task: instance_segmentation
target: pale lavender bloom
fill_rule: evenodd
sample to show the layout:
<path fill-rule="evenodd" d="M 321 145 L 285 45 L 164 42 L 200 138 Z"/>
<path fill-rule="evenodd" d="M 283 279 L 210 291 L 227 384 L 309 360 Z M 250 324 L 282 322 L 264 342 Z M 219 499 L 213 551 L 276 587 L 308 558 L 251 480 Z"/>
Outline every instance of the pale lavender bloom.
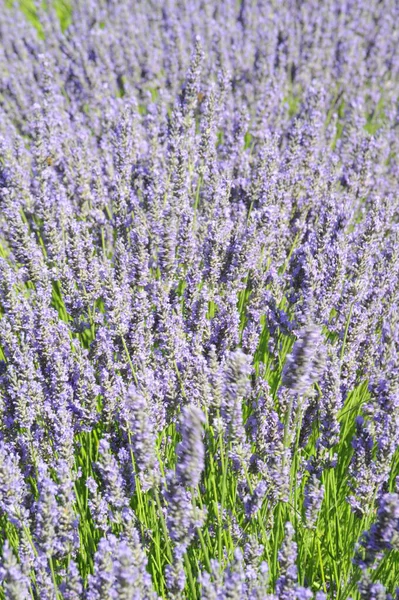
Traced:
<path fill-rule="evenodd" d="M 86 481 L 86 486 L 89 491 L 88 505 L 90 510 L 91 516 L 96 526 L 99 530 L 104 532 L 107 531 L 109 526 L 108 521 L 109 506 L 107 500 L 103 496 L 96 481 L 92 477 L 88 477 Z"/>
<path fill-rule="evenodd" d="M 244 501 L 244 505 L 245 511 L 247 518 L 253 517 L 261 508 L 268 491 L 268 485 L 266 481 L 262 479 L 256 486 L 253 490 L 252 494 L 245 497 Z"/>
<path fill-rule="evenodd" d="M 128 441 L 128 445 L 133 455 L 135 463 L 134 468 L 137 468 L 143 490 L 146 491 L 158 482 L 159 478 L 159 469 L 158 460 L 156 456 L 156 441 L 151 420 L 150 411 L 143 393 L 140 393 L 134 386 L 130 386 L 125 395 L 123 401 L 121 408 L 121 426 L 127 430 Z"/>
<path fill-rule="evenodd" d="M 261 558 L 264 553 L 264 548 L 262 544 L 260 544 L 256 536 L 250 536 L 248 541 L 244 547 L 244 553 L 245 573 L 247 585 L 247 593 L 249 600 L 260 600 L 266 596 L 267 597 L 266 593 L 269 587 L 269 568 L 267 563 Z"/>
<path fill-rule="evenodd" d="M 340 435 L 354 426 L 353 451 L 347 472 L 350 504 L 356 513 L 371 511 L 375 498 L 381 503 L 375 528 L 362 538 L 372 565 L 380 551 L 395 546 L 393 499 L 385 495 L 398 442 L 398 346 L 399 264 L 397 183 L 398 179 L 398 9 L 395 0 L 278 2 L 228 0 L 215 4 L 208 0 L 143 2 L 73 1 L 71 23 L 63 30 L 54 7 L 34 6 L 40 21 L 40 36 L 17 6 L 0 1 L 0 330 L 0 368 L 0 515 L 5 530 L 19 536 L 18 563 L 37 598 L 153 598 L 145 556 L 157 542 L 145 524 L 159 490 L 174 562 L 168 566 L 160 545 L 169 596 L 189 595 L 183 555 L 191 544 L 193 577 L 199 576 L 203 598 L 228 599 L 310 598 L 316 594 L 297 583 L 296 548 L 289 525 L 281 552 L 276 594 L 271 588 L 259 548 L 251 548 L 247 535 L 267 502 L 270 516 L 277 502 L 289 500 L 294 451 L 305 521 L 298 524 L 298 544 L 307 542 L 300 529 L 315 526 L 322 499 L 321 470 L 341 468 Z M 237 514 L 221 506 L 222 526 L 229 527 L 235 548 L 207 573 L 195 560 L 200 543 L 195 530 L 205 522 L 199 503 L 209 496 L 207 472 L 212 437 L 222 447 L 237 486 Z M 390 596 L 380 585 L 362 580 L 358 591 L 361 596 Z M 78 570 L 86 559 L 95 571 L 84 590 Z M 355 389 L 360 402 L 340 410 Z M 218 473 L 223 453 L 217 449 L 213 462 Z M 176 449 L 170 446 L 176 426 L 180 439 Z M 60 590 L 53 589 L 50 556 Z M 38 557 L 27 546 L 30 532 Z M 298 339 L 283 364 L 294 335 Z M 215 523 L 205 523 L 214 536 Z"/>
<path fill-rule="evenodd" d="M 182 442 L 179 443 L 176 449 L 177 460 L 176 471 L 176 478 L 183 487 L 196 488 L 199 484 L 204 465 L 205 452 L 203 440 L 203 434 L 202 429 L 205 418 L 202 412 L 194 406 L 187 406 L 183 408 L 179 424 L 179 429 L 182 436 Z"/>
<path fill-rule="evenodd" d="M 357 416 L 355 423 L 356 427 L 355 434 L 352 440 L 353 453 L 349 467 L 349 486 L 352 492 L 348 499 L 351 506 L 355 513 L 362 514 L 369 508 L 377 488 L 378 480 L 373 459 L 373 452 L 374 442 L 372 434 L 372 424 L 362 416 Z"/>
<path fill-rule="evenodd" d="M 108 517 L 111 522 L 121 522 L 123 511 L 128 508 L 129 503 L 126 494 L 125 486 L 119 466 L 118 462 L 112 453 L 109 441 L 105 438 L 100 441 L 99 448 L 99 459 L 96 466 L 101 477 L 103 499 L 107 508 Z"/>
<path fill-rule="evenodd" d="M 192 56 L 190 66 L 186 78 L 186 82 L 183 91 L 183 96 L 182 100 L 183 108 L 185 115 L 190 114 L 194 107 L 197 101 L 197 95 L 199 91 L 199 86 L 201 71 L 201 65 L 203 58 L 203 53 L 200 36 L 197 36 L 195 43 L 195 48 Z"/>
<path fill-rule="evenodd" d="M 89 577 L 87 595 L 87 600 L 115 600 L 116 596 L 113 558 L 112 554 L 116 543 L 115 538 L 102 538 L 99 543 L 94 559 L 95 569 L 95 573 Z"/>
<path fill-rule="evenodd" d="M 218 563 L 215 559 L 211 559 L 211 573 L 204 569 L 199 573 L 198 580 L 200 584 L 201 594 L 201 600 L 219 600 L 222 586 L 222 573 Z"/>
<path fill-rule="evenodd" d="M 294 530 L 291 524 L 288 521 L 285 526 L 285 537 L 281 548 L 278 555 L 280 571 L 280 575 L 276 583 L 276 589 L 278 596 L 284 600 L 289 600 L 294 597 L 294 590 L 297 580 L 297 569 L 296 565 L 297 553 L 297 546 L 294 540 Z"/>
<path fill-rule="evenodd" d="M 313 474 L 310 478 L 305 487 L 304 496 L 304 504 L 306 523 L 308 527 L 315 528 L 320 509 L 324 496 L 324 488 L 317 476 Z"/>
<path fill-rule="evenodd" d="M 191 493 L 187 490 L 183 488 L 176 478 L 174 473 L 170 472 L 167 477 L 166 483 L 167 487 L 164 491 L 164 496 L 167 503 L 167 515 L 166 520 L 170 537 L 173 542 L 178 546 L 180 552 L 184 553 L 194 532 L 192 497 Z"/>
<path fill-rule="evenodd" d="M 170 538 L 174 545 L 174 557 L 180 562 L 195 534 L 197 528 L 203 526 L 204 520 L 204 512 L 194 505 L 193 497 L 192 493 L 183 487 L 173 472 L 168 472 L 166 479 L 166 486 L 163 491 L 163 495 L 166 502 L 166 522 Z"/>
<path fill-rule="evenodd" d="M 177 596 L 183 592 L 186 582 L 186 576 L 183 563 L 181 558 L 174 561 L 173 565 L 166 565 L 165 570 L 165 578 L 167 587 L 170 593 Z"/>
<path fill-rule="evenodd" d="M 27 600 L 31 597 L 29 589 L 29 580 L 11 549 L 7 539 L 2 549 L 2 557 L 0 569 L 0 582 L 7 600 Z"/>
<path fill-rule="evenodd" d="M 359 565 L 363 569 L 374 564 L 375 561 L 383 556 L 384 551 L 388 551 L 393 548 L 397 549 L 399 546 L 399 496 L 395 493 L 385 494 L 380 499 L 376 522 L 371 526 L 369 530 L 363 533 L 360 541 L 358 551 L 355 558 L 355 563 Z"/>
<path fill-rule="evenodd" d="M 383 585 L 379 583 L 374 583 L 364 574 L 362 578 L 358 584 L 358 589 L 362 600 L 392 600 L 392 596 L 387 593 Z"/>
<path fill-rule="evenodd" d="M 87 600 L 109 600 L 119 598 L 127 600 L 138 600 L 142 598 L 155 599 L 155 594 L 152 590 L 151 580 L 146 570 L 147 561 L 140 544 L 137 531 L 122 540 L 114 535 L 110 534 L 100 540 L 95 557 L 95 567 L 94 574 L 89 576 L 89 584 L 86 594 Z M 129 526 L 134 528 L 133 524 L 129 522 Z"/>
<path fill-rule="evenodd" d="M 252 550 L 256 550 L 252 554 L 247 544 L 244 555 L 241 550 L 237 548 L 234 553 L 234 557 L 229 562 L 225 569 L 220 568 L 219 562 L 214 559 L 211 560 L 211 572 L 204 571 L 200 572 L 199 581 L 201 585 L 201 600 L 226 600 L 229 598 L 244 598 L 248 600 L 276 600 L 277 597 L 273 594 L 267 594 L 268 572 L 267 563 L 259 561 L 259 546 L 257 551 L 252 543 Z"/>
<path fill-rule="evenodd" d="M 310 325 L 302 329 L 299 333 L 291 354 L 288 356 L 282 372 L 282 385 L 293 393 L 302 395 L 309 391 L 310 387 L 317 378 L 323 358 L 323 342 L 320 329 L 317 325 Z"/>
<path fill-rule="evenodd" d="M 27 512 L 24 505 L 27 494 L 27 490 L 26 485 L 18 464 L 18 459 L 11 447 L 0 441 L 0 511 L 13 523 L 19 527 L 26 523 L 27 516 Z"/>
<path fill-rule="evenodd" d="M 47 466 L 43 463 L 39 465 L 38 482 L 38 486 L 39 496 L 33 507 L 35 522 L 34 542 L 41 555 L 50 557 L 63 550 L 59 545 L 59 541 L 57 535 L 60 516 L 60 512 L 56 497 L 57 493 L 57 486 L 50 476 Z"/>
<path fill-rule="evenodd" d="M 225 572 L 223 586 L 223 597 L 227 599 L 238 600 L 246 595 L 246 590 L 245 575 L 243 561 L 243 552 L 237 547 L 234 552 L 234 558 L 229 565 Z"/>
<path fill-rule="evenodd" d="M 195 489 L 199 484 L 204 465 L 204 446 L 202 438 L 202 430 L 204 419 L 203 413 L 197 408 L 189 405 L 183 408 L 179 424 L 182 438 L 176 450 L 178 460 L 175 472 L 169 471 L 166 477 L 166 484 L 163 491 L 163 495 L 166 502 L 166 523 L 170 537 L 173 543 L 173 552 L 176 563 L 173 567 L 167 566 L 166 576 L 169 580 L 173 590 L 179 591 L 183 590 L 185 578 L 182 559 L 194 535 L 197 528 L 203 526 L 204 514 L 194 503 Z"/>
<path fill-rule="evenodd" d="M 221 413 L 225 426 L 226 434 L 225 432 L 226 441 L 230 442 L 233 447 L 244 448 L 246 443 L 242 412 L 243 403 L 249 391 L 249 377 L 251 370 L 249 362 L 249 357 L 240 350 L 236 350 L 229 353 L 226 359 L 224 380 L 223 397 Z"/>
<path fill-rule="evenodd" d="M 40 594 L 40 597 L 44 600 L 56 600 L 56 594 L 58 590 L 56 590 L 51 574 L 48 557 L 41 553 L 39 556 L 34 558 L 33 571 L 34 571 L 35 579 L 32 583 L 32 588 L 36 594 Z"/>
<path fill-rule="evenodd" d="M 290 522 L 287 522 L 285 526 L 285 536 L 281 547 L 278 556 L 280 575 L 276 583 L 276 591 L 277 595 L 280 600 L 306 600 L 313 597 L 312 593 L 309 589 L 299 586 L 297 582 L 298 575 L 296 563 L 297 557 L 297 545 L 294 539 L 294 529 Z"/>
<path fill-rule="evenodd" d="M 266 485 L 260 481 L 258 492 L 265 492 L 268 498 L 274 502 L 278 499 L 286 500 L 289 483 L 289 470 L 288 451 L 284 444 L 284 428 L 274 408 L 274 404 L 268 392 L 263 396 L 262 394 L 255 404 L 253 413 L 248 423 L 252 430 L 251 434 L 256 444 L 254 453 L 250 458 L 250 467 L 251 471 L 260 473 Z M 254 506 L 258 506 L 263 494 L 256 493 L 257 501 Z"/>
<path fill-rule="evenodd" d="M 83 593 L 83 583 L 77 566 L 75 562 L 71 560 L 68 566 L 65 581 L 60 587 L 64 600 L 81 600 Z"/>
<path fill-rule="evenodd" d="M 331 354 L 328 358 L 325 371 L 321 383 L 321 392 L 319 414 L 320 412 L 320 436 L 318 442 L 321 446 L 329 450 L 338 443 L 340 428 L 338 420 L 338 414 L 342 406 L 342 398 L 340 388 L 339 360 L 335 354 Z"/>

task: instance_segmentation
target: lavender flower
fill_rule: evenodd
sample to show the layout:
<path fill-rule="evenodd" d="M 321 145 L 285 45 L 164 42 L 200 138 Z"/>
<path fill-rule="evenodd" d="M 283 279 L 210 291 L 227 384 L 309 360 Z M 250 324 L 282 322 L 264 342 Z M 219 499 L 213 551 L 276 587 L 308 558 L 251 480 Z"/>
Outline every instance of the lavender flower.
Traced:
<path fill-rule="evenodd" d="M 221 409 L 221 415 L 223 419 L 225 427 L 225 439 L 231 443 L 233 453 L 237 454 L 239 462 L 241 456 L 246 450 L 246 443 L 242 412 L 242 403 L 249 390 L 249 384 L 248 377 L 250 373 L 250 367 L 248 358 L 240 349 L 230 353 L 227 359 L 226 366 L 224 388 L 224 397 Z"/>
<path fill-rule="evenodd" d="M 393 493 L 383 495 L 379 504 L 376 522 L 372 525 L 368 531 L 364 532 L 361 538 L 359 547 L 355 562 L 363 568 L 373 564 L 375 560 L 381 557 L 383 552 L 399 547 L 399 498 L 398 494 Z"/>
<path fill-rule="evenodd" d="M 304 504 L 306 521 L 308 526 L 314 528 L 316 523 L 324 495 L 324 487 L 316 476 L 317 475 L 312 475 L 306 485 L 304 495 Z"/>
<path fill-rule="evenodd" d="M 50 557 L 56 554 L 57 550 L 63 551 L 61 545 L 58 549 L 59 542 L 57 535 L 57 530 L 60 517 L 60 513 L 56 497 L 57 493 L 57 486 L 50 476 L 47 467 L 42 464 L 39 468 L 39 497 L 35 507 L 35 519 L 36 523 L 35 532 L 35 544 L 44 555 Z"/>
<path fill-rule="evenodd" d="M 95 569 L 94 574 L 90 575 L 87 596 L 88 600 L 119 598 L 130 599 L 137 599 L 142 598 L 155 599 L 155 595 L 151 588 L 150 578 L 146 570 L 146 559 L 140 546 L 137 533 L 133 533 L 128 539 L 119 539 L 111 534 L 101 540 L 95 556 Z"/>
<path fill-rule="evenodd" d="M 140 481 L 144 491 L 145 491 L 158 482 L 159 476 L 159 469 L 155 446 L 156 442 L 152 427 L 152 425 L 144 396 L 131 386 L 127 392 L 125 403 L 122 409 L 122 414 L 126 424 L 122 425 L 127 428 L 129 444 L 134 457 L 135 462 L 139 471 Z"/>
<path fill-rule="evenodd" d="M 7 447 L 4 442 L 0 442 L 0 499 L 0 507 L 1 513 L 5 514 L 11 522 L 19 526 L 25 522 L 27 515 L 24 505 L 24 499 L 27 493 L 26 485 L 21 472 L 18 466 L 18 460 L 11 448 Z"/>
<path fill-rule="evenodd" d="M 196 488 L 199 484 L 201 475 L 204 468 L 204 445 L 202 439 L 202 425 L 205 419 L 203 413 L 197 408 L 193 406 L 189 406 L 183 408 L 180 420 L 180 430 L 182 437 L 182 441 L 178 446 L 176 450 L 177 457 L 176 476 L 180 484 L 184 487 Z"/>
<path fill-rule="evenodd" d="M 331 354 L 327 362 L 327 364 L 321 384 L 322 394 L 320 401 L 320 435 L 319 442 L 321 446 L 329 450 L 339 442 L 339 432 L 338 413 L 342 406 L 342 402 L 339 381 L 339 361 L 335 355 Z"/>
<path fill-rule="evenodd" d="M 250 0 L 206 0 L 141 2 L 93 0 L 32 7 L 0 0 L 0 526 L 2 595 L 46 599 L 187 597 L 260 599 L 346 597 L 351 585 L 359 597 L 392 597 L 397 522 L 394 482 L 397 475 L 399 361 L 398 90 L 399 6 L 395 0 L 305 2 Z M 296 533 L 289 524 L 278 554 L 283 523 L 295 522 Z M 333 537 L 328 531 L 330 515 L 335 515 Z M 377 574 L 369 572 L 385 554 Z M 366 532 L 358 539 L 361 515 Z M 316 542 L 317 558 L 308 554 Z"/>
<path fill-rule="evenodd" d="M 202 526 L 203 516 L 201 511 L 193 505 L 192 489 L 198 486 L 203 468 L 204 448 L 202 438 L 202 425 L 204 418 L 202 413 L 195 406 L 188 406 L 183 409 L 180 422 L 181 431 L 183 439 L 176 450 L 178 461 L 175 472 L 170 471 L 167 475 L 166 487 L 164 491 L 164 497 L 167 502 L 167 512 L 166 522 L 171 539 L 174 543 L 174 555 L 177 561 L 176 568 L 168 570 L 168 576 L 175 581 L 174 587 L 179 588 L 182 577 L 182 567 L 180 563 L 195 532 L 196 527 Z"/>
<path fill-rule="evenodd" d="M 117 522 L 123 519 L 123 513 L 128 507 L 128 500 L 126 496 L 124 482 L 117 461 L 110 451 L 110 445 L 108 440 L 102 439 L 99 446 L 100 454 L 99 461 L 97 467 L 100 473 L 103 487 L 104 508 L 107 507 L 108 518 L 113 522 Z M 96 485 L 92 486 L 94 493 L 97 490 Z"/>
<path fill-rule="evenodd" d="M 79 600 L 82 596 L 83 592 L 83 588 L 82 579 L 79 573 L 78 567 L 74 561 L 71 561 L 69 565 L 65 581 L 61 587 L 61 591 L 64 599 L 67 600 Z"/>
<path fill-rule="evenodd" d="M 314 325 L 310 325 L 300 331 L 298 339 L 295 343 L 292 352 L 288 357 L 282 373 L 282 385 L 292 392 L 301 395 L 305 394 L 317 377 L 320 369 L 320 363 L 323 357 L 322 350 L 322 339 L 320 329 Z"/>
<path fill-rule="evenodd" d="M 393 597 L 387 594 L 384 586 L 379 583 L 374 583 L 365 575 L 361 580 L 358 585 L 359 592 L 362 599 L 373 600 L 388 600 Z"/>
<path fill-rule="evenodd" d="M 29 583 L 28 577 L 24 574 L 22 569 L 10 547 L 8 541 L 6 541 L 3 547 L 2 554 L 2 564 L 0 568 L 0 579 L 6 598 L 10 600 L 26 600 L 30 598 Z"/>
<path fill-rule="evenodd" d="M 285 526 L 285 537 L 278 556 L 280 569 L 280 575 L 276 583 L 276 590 L 279 598 L 283 600 L 289 600 L 295 598 L 295 590 L 297 583 L 297 569 L 296 565 L 297 553 L 297 545 L 294 541 L 294 528 L 288 521 Z"/>

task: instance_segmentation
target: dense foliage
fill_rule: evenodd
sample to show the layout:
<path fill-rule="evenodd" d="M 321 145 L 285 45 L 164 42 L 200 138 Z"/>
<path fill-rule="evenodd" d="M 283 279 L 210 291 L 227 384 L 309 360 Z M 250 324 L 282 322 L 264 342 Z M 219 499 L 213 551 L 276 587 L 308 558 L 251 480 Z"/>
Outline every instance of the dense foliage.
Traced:
<path fill-rule="evenodd" d="M 399 599 L 399 302 L 398 97 L 399 85 L 399 6 L 396 0 L 76 0 L 62 26 L 56 12 L 36 6 L 33 25 L 19 9 L 0 1 L 0 598 L 14 600 L 134 600 L 164 598 L 216 600 Z"/>

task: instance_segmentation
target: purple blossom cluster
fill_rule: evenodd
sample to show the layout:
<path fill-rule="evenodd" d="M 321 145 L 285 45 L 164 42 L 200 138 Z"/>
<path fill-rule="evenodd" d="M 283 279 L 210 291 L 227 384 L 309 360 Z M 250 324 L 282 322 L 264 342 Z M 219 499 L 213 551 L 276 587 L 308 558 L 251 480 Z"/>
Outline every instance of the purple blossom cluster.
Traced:
<path fill-rule="evenodd" d="M 399 500 L 394 478 L 399 475 L 399 206 L 397 194 L 399 143 L 399 6 L 396 0 L 281 0 L 185 0 L 72 0 L 70 24 L 62 29 L 55 8 L 35 6 L 36 29 L 18 7 L 0 0 L 0 600 L 153 600 L 157 598 L 218 600 L 393 599 L 398 583 L 388 566 L 399 561 Z M 342 556 L 348 567 L 329 567 Z"/>

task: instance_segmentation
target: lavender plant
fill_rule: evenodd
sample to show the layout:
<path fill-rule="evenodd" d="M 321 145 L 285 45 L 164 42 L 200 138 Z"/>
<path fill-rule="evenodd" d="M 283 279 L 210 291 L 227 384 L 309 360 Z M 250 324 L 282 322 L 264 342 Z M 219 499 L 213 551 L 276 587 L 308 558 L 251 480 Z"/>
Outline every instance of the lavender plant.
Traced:
<path fill-rule="evenodd" d="M 189 0 L 99 0 L 46 3 L 0 1 L 0 600 L 152 600 L 156 598 L 202 600 L 355 600 L 399 598 L 399 255 L 398 155 L 399 7 L 396 0 L 341 1 Z"/>

